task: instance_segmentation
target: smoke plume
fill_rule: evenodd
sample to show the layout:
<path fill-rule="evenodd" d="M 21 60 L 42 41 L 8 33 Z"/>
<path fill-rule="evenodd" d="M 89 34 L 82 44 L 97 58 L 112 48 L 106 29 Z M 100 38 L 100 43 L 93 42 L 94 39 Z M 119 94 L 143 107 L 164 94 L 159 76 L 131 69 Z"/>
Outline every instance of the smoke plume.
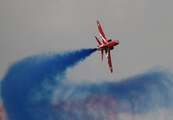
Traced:
<path fill-rule="evenodd" d="M 173 78 L 172 74 L 165 70 L 153 69 L 141 74 L 123 79 L 119 82 L 111 82 L 108 80 L 103 81 L 105 82 L 99 83 L 87 82 L 75 83 L 71 81 L 66 78 L 66 71 L 70 66 L 71 68 L 97 50 L 95 49 L 81 49 L 83 50 L 72 51 L 55 54 L 48 54 L 32 56 L 21 60 L 16 62 L 10 66 L 6 74 L 2 80 L 2 94 L 3 104 L 7 112 L 7 114 L 10 120 L 79 120 L 117 120 L 121 119 L 120 115 L 124 114 L 133 115 L 144 115 L 156 110 L 161 109 L 171 110 L 173 106 L 173 96 L 172 83 Z"/>

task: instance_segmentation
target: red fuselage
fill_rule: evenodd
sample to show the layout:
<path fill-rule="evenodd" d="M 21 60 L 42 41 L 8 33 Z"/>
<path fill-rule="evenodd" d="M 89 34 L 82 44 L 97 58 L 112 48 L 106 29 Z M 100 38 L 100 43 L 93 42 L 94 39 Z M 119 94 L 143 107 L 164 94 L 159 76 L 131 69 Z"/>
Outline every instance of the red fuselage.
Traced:
<path fill-rule="evenodd" d="M 115 48 L 113 47 L 119 44 L 119 41 L 117 40 L 108 40 L 108 42 L 106 43 L 104 43 L 98 46 L 97 49 L 98 51 L 102 51 L 101 50 L 109 48 L 111 50 Z"/>

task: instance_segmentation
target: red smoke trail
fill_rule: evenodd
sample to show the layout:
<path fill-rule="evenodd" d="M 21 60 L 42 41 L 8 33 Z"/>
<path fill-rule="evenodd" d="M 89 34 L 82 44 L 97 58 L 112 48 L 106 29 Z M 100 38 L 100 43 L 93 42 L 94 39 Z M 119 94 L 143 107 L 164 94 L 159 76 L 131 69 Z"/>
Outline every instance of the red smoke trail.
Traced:
<path fill-rule="evenodd" d="M 0 104 L 0 120 L 8 120 L 5 109 L 4 108 L 2 104 Z"/>
<path fill-rule="evenodd" d="M 62 85 L 53 91 L 59 91 L 59 93 L 55 95 L 57 97 L 56 102 L 52 105 L 53 109 L 52 118 L 55 119 L 64 119 L 62 120 L 69 119 L 76 120 L 80 119 L 89 120 L 98 120 L 96 119 L 102 120 L 106 119 L 111 120 L 119 120 L 118 114 L 127 113 L 133 115 L 140 115 L 148 113 L 157 109 L 163 108 L 168 110 L 173 108 L 173 101 L 172 78 L 172 74 L 165 71 L 151 70 L 147 72 L 130 78 L 124 79 L 120 82 L 104 82 L 100 84 L 94 83 L 86 84 L 80 84 L 74 85 L 69 82 L 69 88 L 70 89 L 66 89 L 67 85 Z M 71 86 L 75 86 L 75 88 L 70 87 Z"/>

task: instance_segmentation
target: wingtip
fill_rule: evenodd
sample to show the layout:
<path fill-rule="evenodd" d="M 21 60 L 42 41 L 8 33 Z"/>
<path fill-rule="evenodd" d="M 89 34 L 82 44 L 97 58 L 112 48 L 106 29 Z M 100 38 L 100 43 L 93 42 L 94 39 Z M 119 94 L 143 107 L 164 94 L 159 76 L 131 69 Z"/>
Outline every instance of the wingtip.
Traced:
<path fill-rule="evenodd" d="M 114 68 L 110 67 L 110 72 L 113 73 L 113 69 Z"/>
<path fill-rule="evenodd" d="M 99 22 L 100 21 L 96 20 L 97 24 L 99 24 Z"/>

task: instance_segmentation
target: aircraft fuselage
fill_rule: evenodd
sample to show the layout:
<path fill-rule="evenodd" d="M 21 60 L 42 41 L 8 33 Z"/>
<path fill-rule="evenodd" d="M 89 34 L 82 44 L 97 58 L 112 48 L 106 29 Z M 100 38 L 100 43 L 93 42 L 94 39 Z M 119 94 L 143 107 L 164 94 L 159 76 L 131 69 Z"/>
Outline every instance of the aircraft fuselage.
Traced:
<path fill-rule="evenodd" d="M 117 40 L 109 40 L 108 43 L 104 44 L 102 44 L 96 48 L 98 49 L 96 50 L 100 51 L 104 49 L 107 49 L 109 47 L 111 51 L 114 47 L 115 46 L 119 44 L 119 41 Z"/>

